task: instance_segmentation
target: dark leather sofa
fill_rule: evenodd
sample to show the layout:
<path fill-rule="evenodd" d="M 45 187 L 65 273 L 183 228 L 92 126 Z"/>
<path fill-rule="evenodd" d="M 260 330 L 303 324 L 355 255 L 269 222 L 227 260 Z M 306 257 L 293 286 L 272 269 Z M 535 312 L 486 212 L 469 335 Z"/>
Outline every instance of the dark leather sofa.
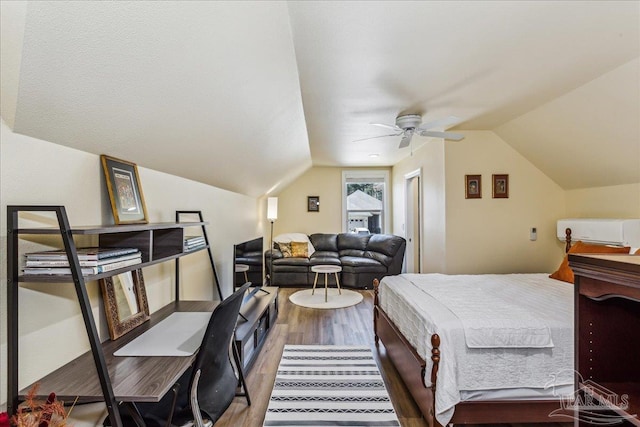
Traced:
<path fill-rule="evenodd" d="M 262 263 L 263 257 L 263 238 L 261 237 L 234 245 L 235 257 L 235 264 L 242 264 L 250 266 L 247 275 L 248 281 L 252 282 L 252 286 L 259 286 L 263 284 L 263 267 Z M 234 278 L 234 287 L 241 287 L 245 282 L 245 277 L 243 272 L 236 272 Z"/>
<path fill-rule="evenodd" d="M 329 234 L 318 233 L 308 236 L 316 251 L 308 258 L 294 257 L 284 257 L 281 251 L 277 249 L 265 252 L 265 269 L 272 279 L 272 286 L 313 286 L 315 275 L 310 268 L 315 265 L 334 265 L 341 266 L 340 281 L 341 286 L 352 288 L 368 289 L 372 288 L 373 279 L 401 273 L 406 243 L 405 239 L 399 236 L 384 234 L 374 234 L 366 235 L 351 233 Z M 319 286 L 324 285 L 324 275 L 320 274 L 318 280 Z M 329 275 L 330 284 L 335 285 L 334 275 Z M 273 253 L 273 274 L 271 274 L 271 257 Z"/>

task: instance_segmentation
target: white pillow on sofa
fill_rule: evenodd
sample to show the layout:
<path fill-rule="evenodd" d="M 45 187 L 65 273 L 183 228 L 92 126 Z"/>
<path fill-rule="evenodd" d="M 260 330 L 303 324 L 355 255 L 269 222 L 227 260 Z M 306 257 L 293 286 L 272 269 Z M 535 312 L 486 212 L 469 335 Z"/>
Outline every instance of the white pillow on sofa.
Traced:
<path fill-rule="evenodd" d="M 273 241 L 277 243 L 289 243 L 293 241 L 298 242 L 308 242 L 308 255 L 311 256 L 315 251 L 315 249 L 310 241 L 308 235 L 301 233 L 285 233 L 274 237 Z"/>

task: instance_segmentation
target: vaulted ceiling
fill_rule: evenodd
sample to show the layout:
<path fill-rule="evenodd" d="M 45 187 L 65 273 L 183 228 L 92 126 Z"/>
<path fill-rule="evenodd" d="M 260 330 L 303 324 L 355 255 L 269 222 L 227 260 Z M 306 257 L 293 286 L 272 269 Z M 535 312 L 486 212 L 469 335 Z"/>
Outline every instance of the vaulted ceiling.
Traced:
<path fill-rule="evenodd" d="M 16 132 L 97 154 L 108 154 L 151 168 L 252 196 L 265 194 L 314 165 L 347 166 L 378 166 L 395 164 L 410 153 L 410 149 L 398 149 L 399 137 L 377 138 L 359 142 L 353 140 L 383 135 L 388 132 L 370 123 L 392 123 L 399 113 L 418 113 L 427 121 L 454 115 L 462 119 L 454 130 L 492 130 L 565 189 L 640 182 L 640 1 L 506 1 L 238 2 L 2 2 L 2 118 Z M 416 138 L 414 149 L 427 139 Z"/>

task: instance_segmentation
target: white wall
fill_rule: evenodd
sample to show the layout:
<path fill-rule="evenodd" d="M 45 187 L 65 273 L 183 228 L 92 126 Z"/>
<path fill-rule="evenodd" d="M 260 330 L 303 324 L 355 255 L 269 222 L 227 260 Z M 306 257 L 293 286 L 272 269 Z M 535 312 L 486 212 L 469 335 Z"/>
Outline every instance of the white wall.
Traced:
<path fill-rule="evenodd" d="M 72 226 L 104 224 L 112 222 L 99 156 L 13 133 L 3 121 L 1 126 L 0 149 L 0 210 L 0 235 L 1 239 L 0 280 L 6 284 L 6 205 L 48 204 L 65 206 Z M 175 221 L 175 210 L 202 210 L 204 219 L 210 223 L 206 228 L 211 244 L 218 276 L 222 285 L 223 296 L 228 296 L 232 289 L 233 244 L 262 235 L 262 223 L 257 216 L 258 210 L 257 199 L 144 168 L 138 168 L 150 222 Z M 24 387 L 49 372 L 88 350 L 88 342 L 72 284 L 26 284 L 20 286 L 20 364 L 19 379 L 20 387 Z M 182 298 L 187 299 L 217 299 L 206 251 L 181 259 Z M 152 312 L 171 301 L 174 287 L 174 262 L 168 262 L 143 269 L 150 308 Z M 6 403 L 6 362 L 7 340 L 5 331 L 7 325 L 6 290 L 4 285 L 0 294 L 1 366 L 0 402 Z M 88 286 L 93 311 L 100 325 L 103 339 L 107 333 L 98 283 L 93 281 Z M 52 220 L 29 214 L 26 219 L 49 225 Z M 41 240 L 31 241 L 27 239 L 20 242 L 27 248 L 32 247 Z"/>

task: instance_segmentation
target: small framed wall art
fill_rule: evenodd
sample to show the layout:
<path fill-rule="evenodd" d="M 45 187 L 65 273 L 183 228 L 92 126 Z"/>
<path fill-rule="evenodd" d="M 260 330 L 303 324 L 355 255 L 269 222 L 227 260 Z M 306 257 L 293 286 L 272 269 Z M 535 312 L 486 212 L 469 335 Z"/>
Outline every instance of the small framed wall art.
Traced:
<path fill-rule="evenodd" d="M 492 174 L 493 190 L 493 198 L 509 198 L 509 174 Z"/>
<path fill-rule="evenodd" d="M 148 223 L 147 213 L 136 164 L 104 155 L 100 155 L 111 206 L 114 218 L 115 224 Z"/>
<path fill-rule="evenodd" d="M 478 199 L 482 197 L 481 175 L 465 175 L 465 199 Z"/>
<path fill-rule="evenodd" d="M 319 196 L 308 196 L 308 200 L 307 204 L 308 212 L 319 212 Z"/>

